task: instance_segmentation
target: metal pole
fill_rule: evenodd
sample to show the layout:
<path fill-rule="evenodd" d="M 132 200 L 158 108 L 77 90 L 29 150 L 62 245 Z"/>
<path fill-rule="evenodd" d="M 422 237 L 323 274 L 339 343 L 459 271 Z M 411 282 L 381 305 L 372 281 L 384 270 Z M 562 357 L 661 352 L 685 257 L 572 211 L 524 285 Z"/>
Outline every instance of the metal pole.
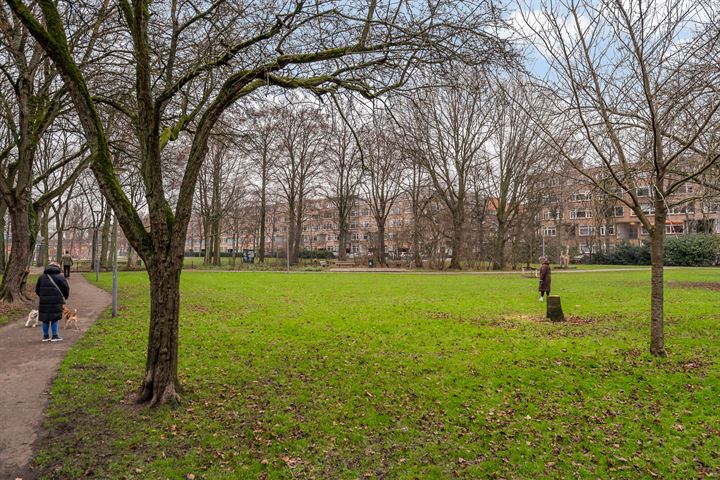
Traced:
<path fill-rule="evenodd" d="M 93 259 L 95 266 L 96 279 L 96 283 L 100 282 L 99 281 L 99 258 L 100 256 L 98 251 L 99 237 L 100 233 L 99 232 L 99 227 L 95 227 L 95 233 L 94 244 L 95 242 L 94 251 L 95 254 Z"/>
<path fill-rule="evenodd" d="M 117 255 L 117 217 L 114 217 L 112 235 L 113 259 L 113 267 L 112 300 L 112 316 L 113 318 L 117 316 L 118 298 L 118 282 Z"/>

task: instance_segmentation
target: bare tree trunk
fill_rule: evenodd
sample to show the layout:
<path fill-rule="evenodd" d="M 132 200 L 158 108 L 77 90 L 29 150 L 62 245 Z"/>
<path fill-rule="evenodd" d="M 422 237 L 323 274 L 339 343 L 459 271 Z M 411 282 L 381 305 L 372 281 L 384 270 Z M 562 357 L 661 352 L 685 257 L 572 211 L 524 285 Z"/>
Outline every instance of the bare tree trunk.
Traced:
<path fill-rule="evenodd" d="M 339 224 L 338 245 L 338 261 L 345 261 L 347 258 L 347 253 L 346 249 L 348 234 L 348 226 L 347 221 L 340 220 Z"/>
<path fill-rule="evenodd" d="M 459 270 L 462 268 L 461 263 L 461 258 L 463 241 L 464 225 L 465 221 L 462 200 L 458 200 L 457 210 L 459 210 L 453 214 L 453 232 L 451 240 L 452 256 L 449 268 Z"/>
<path fill-rule="evenodd" d="M 205 250 L 203 263 L 206 265 L 210 263 L 212 244 L 213 244 L 211 235 L 211 223 L 207 218 L 202 221 L 205 226 L 204 231 L 204 244 Z"/>
<path fill-rule="evenodd" d="M 497 236 L 495 242 L 495 248 L 493 266 L 493 270 L 504 270 L 506 267 L 506 258 L 505 254 L 506 244 L 506 230 L 504 222 L 498 222 Z"/>
<path fill-rule="evenodd" d="M 25 294 L 26 279 L 29 272 L 28 267 L 30 263 L 37 233 L 37 222 L 30 222 L 27 203 L 20 202 L 9 207 L 12 230 L 11 251 L 5 274 L 0 285 L 0 299 L 6 302 L 30 301 Z M 25 236 L 22 232 L 30 232 L 29 236 Z"/>
<path fill-rule="evenodd" d="M 0 198 L 0 272 L 4 272 L 6 267 L 6 246 L 5 241 L 6 223 L 5 218 L 7 210 L 7 204 Z"/>
<path fill-rule="evenodd" d="M 665 222 L 666 216 L 663 198 L 656 198 L 655 203 L 655 224 L 651 231 L 651 243 L 650 247 L 651 259 L 651 330 L 650 353 L 655 356 L 665 357 L 667 354 L 664 347 L 664 250 Z"/>
<path fill-rule="evenodd" d="M 42 210 L 40 229 L 40 232 L 42 236 L 42 247 L 38 253 L 37 266 L 42 267 L 46 267 L 49 263 L 49 207 L 47 207 Z"/>
<path fill-rule="evenodd" d="M 213 264 L 219 266 L 221 265 L 221 245 L 222 239 L 221 235 L 220 216 L 217 212 L 214 222 L 213 228 L 215 232 L 214 240 L 213 253 Z"/>
<path fill-rule="evenodd" d="M 265 253 L 266 247 L 266 228 L 265 224 L 266 218 L 266 207 L 264 197 L 261 201 L 260 216 L 260 225 L 259 240 L 258 255 L 260 263 L 264 263 L 266 252 Z"/>
<path fill-rule="evenodd" d="M 180 402 L 177 372 L 179 320 L 180 292 L 180 278 L 183 256 L 159 255 L 155 258 L 168 260 L 148 262 L 148 273 L 150 278 L 151 304 L 150 325 L 145 374 L 137 399 L 139 403 L 149 402 L 150 406 L 167 404 L 176 405 Z"/>
<path fill-rule="evenodd" d="M 376 258 L 377 264 L 382 267 L 386 267 L 387 265 L 385 257 L 385 221 L 381 222 L 377 222 L 378 232 L 377 231 L 378 237 L 377 243 Z"/>
<path fill-rule="evenodd" d="M 60 212 L 60 208 L 58 208 L 55 219 L 55 225 L 57 238 L 56 241 L 56 248 L 55 261 L 60 262 L 63 252 L 64 245 L 63 244 L 63 218 Z"/>
<path fill-rule="evenodd" d="M 291 265 L 297 264 L 297 258 L 293 255 L 295 251 L 294 247 L 296 234 L 295 207 L 294 201 L 291 201 L 288 205 L 288 220 L 287 227 L 286 250 L 286 257 Z"/>

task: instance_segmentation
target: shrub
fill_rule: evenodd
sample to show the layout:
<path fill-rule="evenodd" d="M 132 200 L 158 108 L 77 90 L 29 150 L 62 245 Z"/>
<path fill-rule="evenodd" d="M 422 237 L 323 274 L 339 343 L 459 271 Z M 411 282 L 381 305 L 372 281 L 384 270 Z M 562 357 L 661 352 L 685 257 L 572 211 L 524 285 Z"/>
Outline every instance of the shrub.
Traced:
<path fill-rule="evenodd" d="M 666 239 L 665 244 L 665 264 L 676 266 L 710 266 L 714 264 L 720 250 L 720 238 L 712 235 L 700 234 L 678 236 Z"/>

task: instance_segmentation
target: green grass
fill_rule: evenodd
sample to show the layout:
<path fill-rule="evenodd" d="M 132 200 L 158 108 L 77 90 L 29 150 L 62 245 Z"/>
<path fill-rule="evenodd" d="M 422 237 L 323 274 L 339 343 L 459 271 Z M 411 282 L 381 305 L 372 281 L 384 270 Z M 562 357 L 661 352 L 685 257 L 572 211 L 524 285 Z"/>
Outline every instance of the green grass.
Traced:
<path fill-rule="evenodd" d="M 21 318 L 26 317 L 29 311 L 34 308 L 37 308 L 37 302 L 35 299 L 32 304 L 17 303 L 13 304 L 0 303 L 0 327 L 11 321 Z M 26 282 L 26 293 L 34 299 L 34 290 L 37 279 L 37 275 L 29 275 Z"/>
<path fill-rule="evenodd" d="M 69 353 L 52 388 L 46 429 L 50 430 L 37 460 L 46 478 L 186 479 L 190 473 L 197 479 L 514 478 L 693 478 L 720 474 L 719 291 L 681 282 L 718 282 L 720 270 L 668 270 L 666 343 L 670 357 L 658 360 L 646 354 L 648 342 L 649 271 L 554 275 L 553 289 L 562 299 L 569 322 L 558 324 L 543 322 L 543 305 L 537 301 L 536 280 L 514 276 L 461 276 L 386 274 L 183 273 L 179 377 L 184 388 L 182 408 L 149 410 L 132 404 L 129 398 L 142 377 L 148 326 L 148 285 L 145 272 L 120 274 L 121 317 L 103 317 Z M 109 288 L 110 275 L 102 276 L 102 287 Z"/>

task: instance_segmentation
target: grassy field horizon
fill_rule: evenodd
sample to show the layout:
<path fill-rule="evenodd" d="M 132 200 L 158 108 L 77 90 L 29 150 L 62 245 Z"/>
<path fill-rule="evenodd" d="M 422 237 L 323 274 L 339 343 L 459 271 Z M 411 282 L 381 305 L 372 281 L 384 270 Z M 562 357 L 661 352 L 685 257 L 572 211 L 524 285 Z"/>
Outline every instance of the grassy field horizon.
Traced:
<path fill-rule="evenodd" d="M 720 475 L 720 423 L 718 419 L 720 314 L 717 269 L 668 269 L 666 276 L 666 359 L 655 359 L 647 353 L 649 337 L 649 271 L 590 272 L 553 276 L 553 292 L 561 295 L 568 321 L 559 325 L 544 321 L 544 305 L 538 302 L 536 279 L 513 275 L 449 275 L 342 273 L 308 275 L 183 272 L 179 372 L 184 403 L 179 408 L 147 410 L 130 402 L 143 373 L 149 310 L 146 272 L 120 273 L 120 317 L 103 316 L 67 356 L 53 386 L 45 429 L 49 430 L 36 462 L 46 478 L 273 478 L 635 478 L 694 478 Z M 110 287 L 110 274 L 102 274 L 101 287 Z"/>

